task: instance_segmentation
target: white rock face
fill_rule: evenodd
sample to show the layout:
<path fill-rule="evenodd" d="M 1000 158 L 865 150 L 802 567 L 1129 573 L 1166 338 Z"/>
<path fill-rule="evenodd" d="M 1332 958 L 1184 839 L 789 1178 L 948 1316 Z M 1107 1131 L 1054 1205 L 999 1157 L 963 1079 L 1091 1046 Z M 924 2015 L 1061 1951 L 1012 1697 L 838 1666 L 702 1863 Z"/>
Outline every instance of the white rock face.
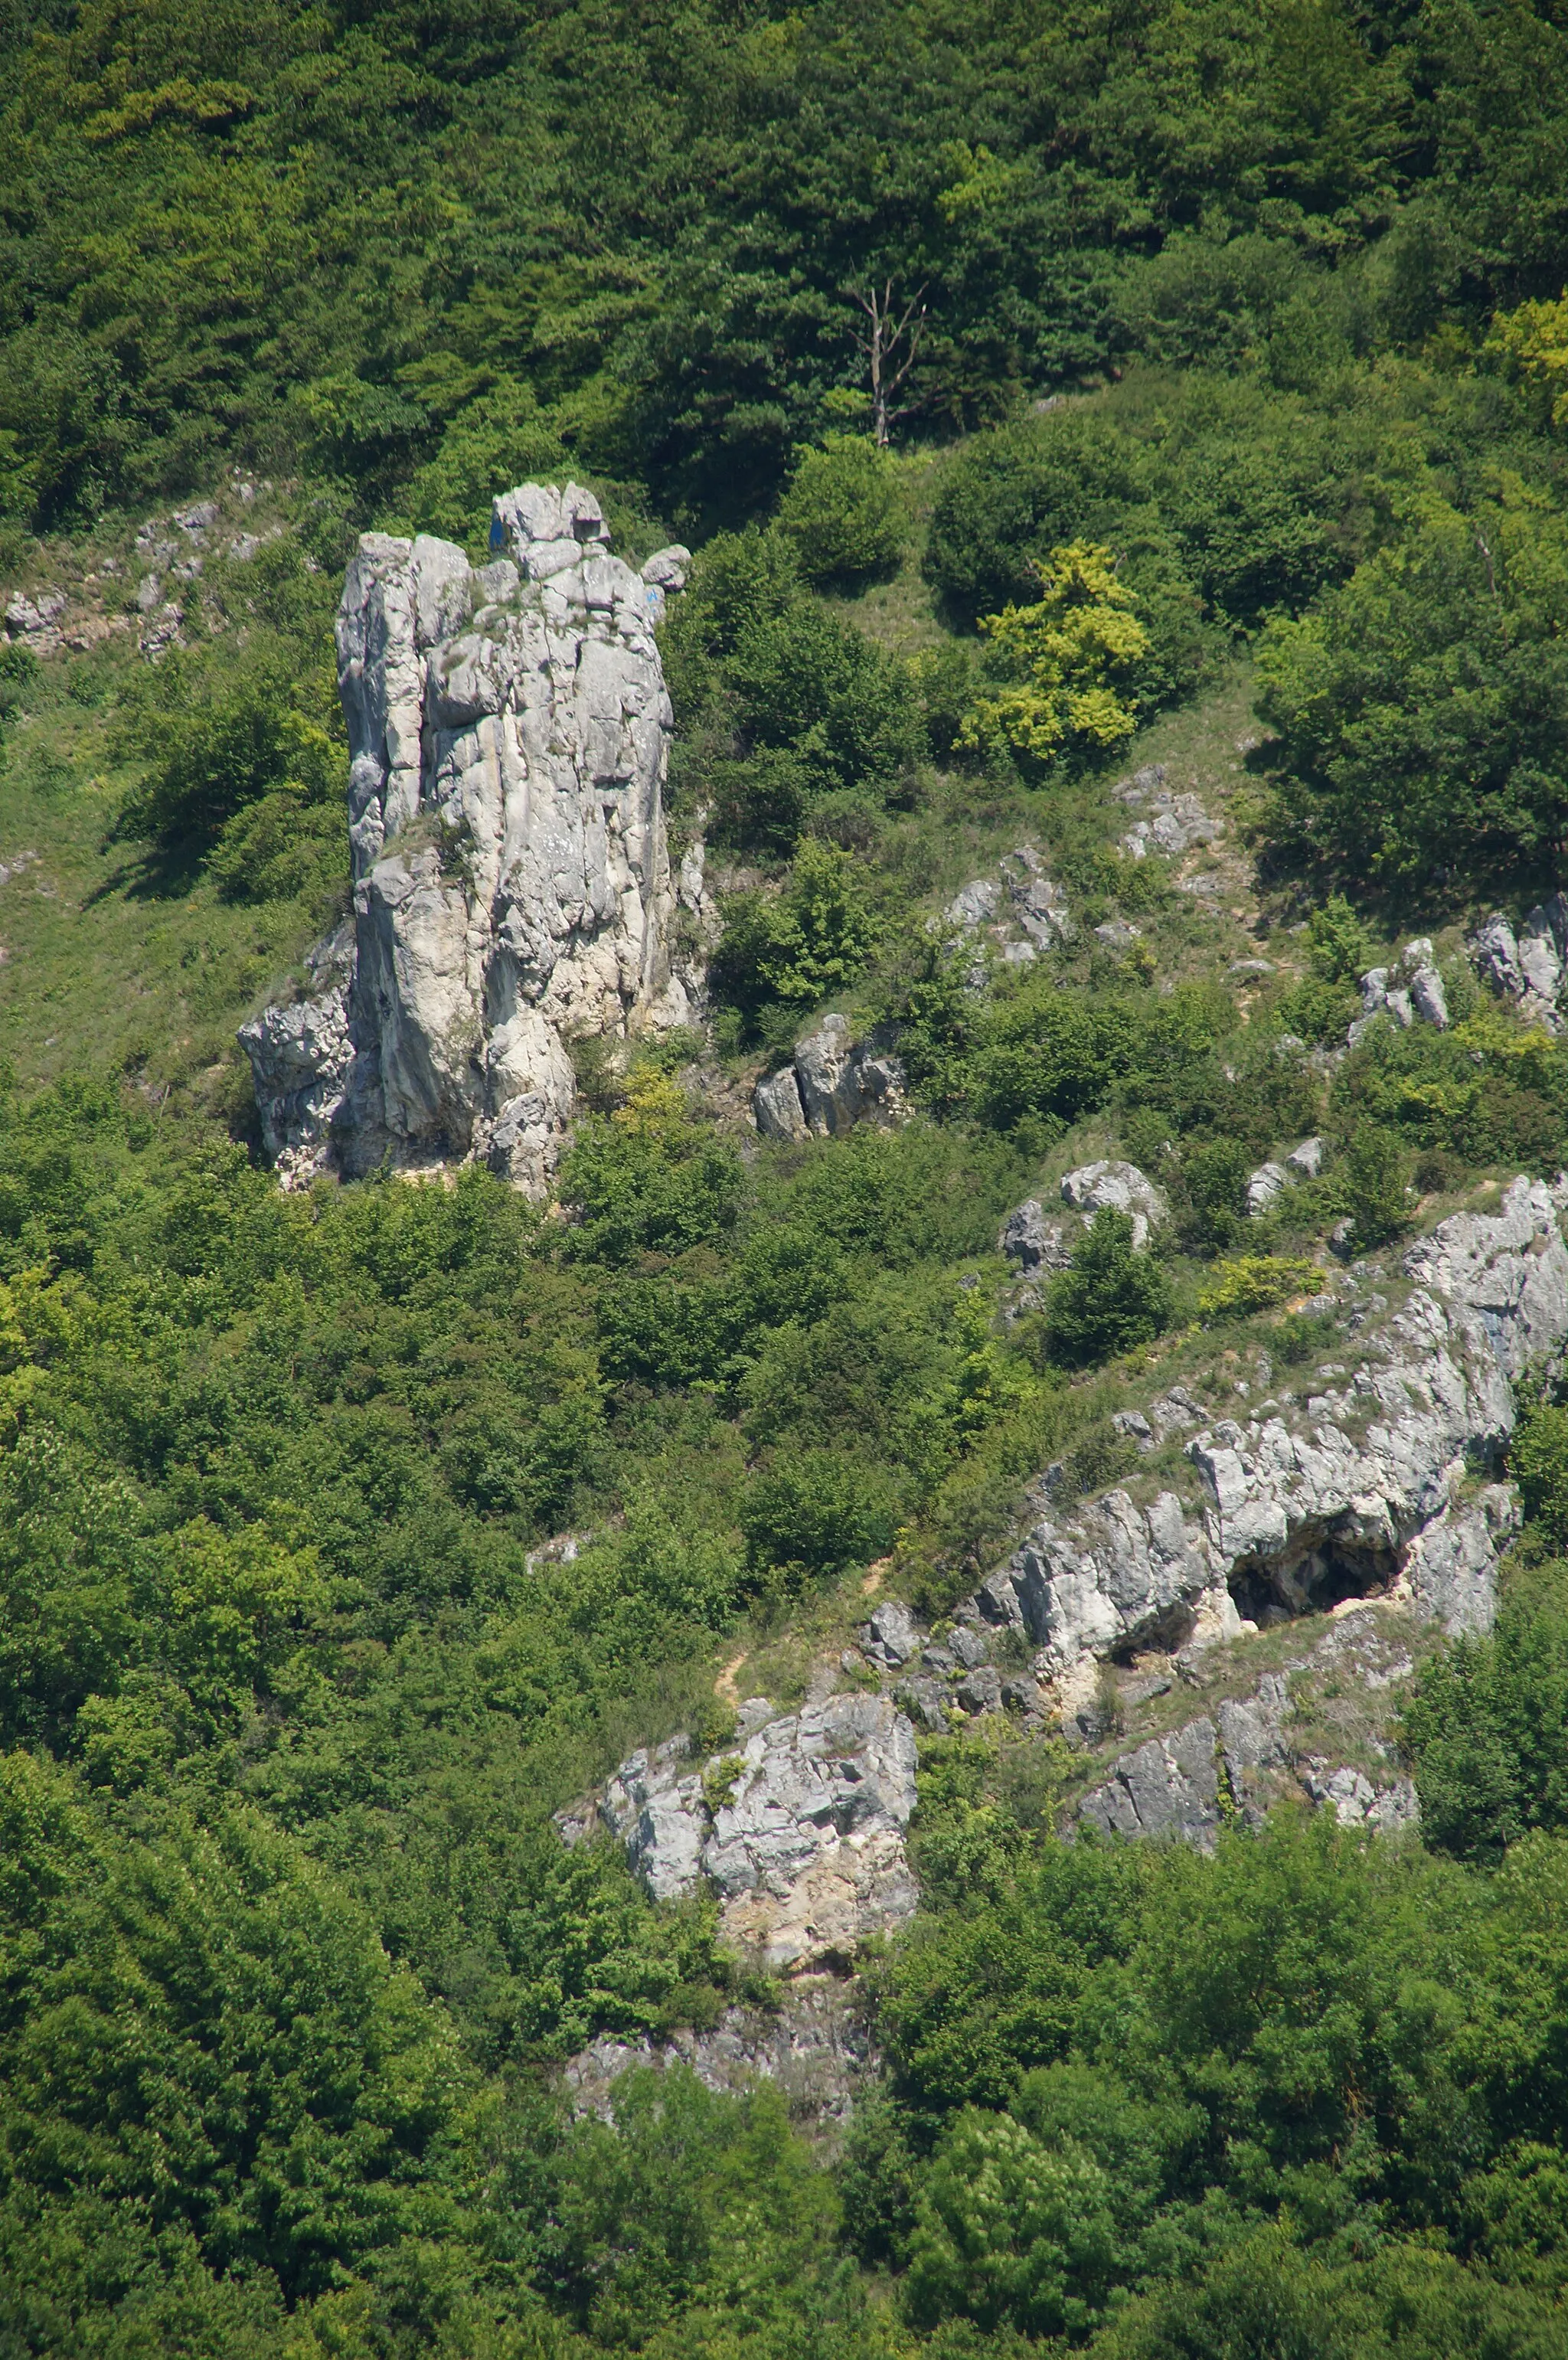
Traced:
<path fill-rule="evenodd" d="M 1079 1819 L 1107 1835 L 1174 1839 L 1211 1849 L 1223 1821 L 1222 1793 L 1230 1808 L 1251 1820 L 1261 1817 L 1254 1793 L 1258 1773 L 1288 1762 L 1285 1730 L 1290 1710 L 1286 1679 L 1279 1674 L 1266 1675 L 1251 1699 L 1222 1701 L 1214 1719 L 1204 1714 L 1165 1739 L 1152 1740 L 1115 1762 L 1108 1781 L 1087 1796 L 1079 1808 Z"/>
<path fill-rule="evenodd" d="M 1506 997 L 1519 1002 L 1530 1020 L 1554 1032 L 1563 1029 L 1557 1004 L 1568 962 L 1568 896 L 1559 890 L 1531 911 L 1518 932 L 1503 913 L 1493 914 L 1469 939 L 1469 950 L 1478 972 Z"/>
<path fill-rule="evenodd" d="M 1513 1382 L 1568 1345 L 1568 1254 L 1558 1226 L 1568 1186 L 1519 1178 L 1508 1189 L 1497 1215 L 1455 1215 L 1407 1251 L 1403 1270 L 1415 1285 L 1403 1307 L 1360 1337 L 1361 1365 L 1324 1373 L 1323 1389 L 1289 1409 L 1267 1402 L 1250 1421 L 1204 1423 L 1185 1447 L 1201 1489 L 1196 1502 L 1166 1490 L 1146 1506 L 1118 1488 L 1069 1515 L 1049 1512 L 970 1601 L 979 1620 L 1020 1630 L 1035 1646 L 1038 1677 L 1060 1680 L 1093 1658 L 1236 1633 L 1242 1624 L 1326 1609 L 1355 1594 L 1406 1596 L 1421 1614 L 1456 1632 L 1491 1628 L 1497 1555 L 1518 1520 L 1510 1489 L 1499 1484 L 1468 1494 L 1469 1470 L 1498 1459 L 1514 1424 Z M 1198 1421 L 1199 1404 L 1181 1402 L 1182 1418 L 1170 1415 L 1174 1395 L 1116 1421 L 1140 1448 Z"/>
<path fill-rule="evenodd" d="M 696 1773 L 684 1738 L 629 1757 L 605 1788 L 598 1808 L 604 1824 L 626 1843 L 632 1866 L 656 1899 L 683 1898 L 707 1880 L 720 1895 L 727 1937 L 758 1951 L 769 1971 L 782 1972 L 850 1955 L 866 1936 L 908 1918 L 917 1901 L 903 1838 L 915 1803 L 915 1746 L 911 1723 L 886 1697 L 836 1696 L 795 1714 L 775 1717 L 750 1733 L 734 1757 L 715 1757 Z M 562 1833 L 581 1834 L 583 1820 L 568 1814 Z"/>
<path fill-rule="evenodd" d="M 862 1120 L 898 1121 L 904 1113 L 904 1067 L 887 1039 L 877 1033 L 855 1043 L 848 1019 L 836 1012 L 824 1016 L 817 1029 L 796 1044 L 792 1064 L 757 1082 L 753 1097 L 753 1115 L 758 1131 L 764 1137 L 797 1141 L 811 1136 L 840 1136 Z"/>
<path fill-rule="evenodd" d="M 512 555 L 474 571 L 462 550 L 437 539 L 364 535 L 349 567 L 337 627 L 340 690 L 351 736 L 350 834 L 355 887 L 353 971 L 331 1011 L 269 1011 L 243 1031 L 268 1144 L 305 1166 L 352 1173 L 479 1157 L 539 1195 L 559 1155 L 575 1089 L 568 1040 L 684 1022 L 689 996 L 671 967 L 670 930 L 680 890 L 670 873 L 661 800 L 671 714 L 651 623 L 680 571 L 679 552 L 661 552 L 662 580 L 646 580 L 611 554 L 596 500 L 574 486 L 521 486 L 494 503 Z"/>
<path fill-rule="evenodd" d="M 1134 1248 L 1141 1248 L 1146 1242 L 1150 1226 L 1165 1219 L 1169 1208 L 1163 1194 L 1137 1166 L 1122 1160 L 1104 1160 L 1078 1168 L 1065 1175 L 1060 1186 L 1062 1201 L 1083 1214 L 1088 1227 L 1095 1211 L 1105 1207 L 1127 1213 L 1132 1218 Z"/>
<path fill-rule="evenodd" d="M 1216 1582 L 1200 1523 L 1185 1514 L 1179 1496 L 1167 1490 L 1145 1509 L 1116 1488 L 1069 1521 L 1043 1518 L 1006 1564 L 975 1593 L 982 1617 L 1022 1630 L 1038 1650 L 1034 1668 L 1041 1677 L 1059 1677 L 1088 1655 L 1102 1656 L 1140 1647 L 1181 1645 L 1205 1612 L 1234 1632 L 1240 1622 Z"/>

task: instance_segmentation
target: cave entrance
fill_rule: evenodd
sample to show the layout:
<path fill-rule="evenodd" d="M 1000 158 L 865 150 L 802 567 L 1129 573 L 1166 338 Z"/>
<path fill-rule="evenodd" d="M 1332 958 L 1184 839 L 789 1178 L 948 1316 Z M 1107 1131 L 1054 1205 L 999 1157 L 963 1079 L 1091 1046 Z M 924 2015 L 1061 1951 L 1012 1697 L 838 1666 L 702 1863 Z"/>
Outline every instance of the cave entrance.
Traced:
<path fill-rule="evenodd" d="M 1392 1587 L 1399 1575 L 1399 1562 L 1393 1552 L 1325 1544 L 1287 1562 L 1257 1561 L 1238 1568 L 1229 1580 L 1231 1595 L 1240 1615 L 1262 1627 L 1303 1616 L 1326 1613 L 1345 1601 L 1383 1595 Z"/>

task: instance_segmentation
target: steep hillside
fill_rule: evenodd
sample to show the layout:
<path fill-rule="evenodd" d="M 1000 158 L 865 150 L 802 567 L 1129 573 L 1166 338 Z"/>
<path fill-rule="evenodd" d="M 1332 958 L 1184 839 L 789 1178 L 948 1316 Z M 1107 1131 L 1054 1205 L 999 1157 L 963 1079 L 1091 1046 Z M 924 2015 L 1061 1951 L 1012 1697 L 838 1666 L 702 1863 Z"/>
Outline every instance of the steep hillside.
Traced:
<path fill-rule="evenodd" d="M 1568 568 L 1558 132 L 1568 40 L 1547 10 L 845 10 L 189 11 L 158 5 L 4 13 L 0 421 L 0 2348 L 60 2358 L 934 2360 L 1086 2350 L 1097 2360 L 1434 2360 L 1564 2350 L 1568 1849 Z"/>

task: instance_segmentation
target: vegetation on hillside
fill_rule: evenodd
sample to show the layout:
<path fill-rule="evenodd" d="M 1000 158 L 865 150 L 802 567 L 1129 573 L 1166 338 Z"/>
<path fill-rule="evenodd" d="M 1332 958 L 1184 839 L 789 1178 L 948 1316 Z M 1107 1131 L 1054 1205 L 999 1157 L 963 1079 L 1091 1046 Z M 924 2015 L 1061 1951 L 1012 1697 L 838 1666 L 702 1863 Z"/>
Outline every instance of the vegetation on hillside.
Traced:
<path fill-rule="evenodd" d="M 599 2034 L 651 2039 L 781 1995 L 723 1942 L 710 1904 L 655 1907 L 606 1841 L 563 1848 L 550 1817 L 636 1744 L 683 1725 L 721 1752 L 734 1725 L 721 1664 L 783 1703 L 846 1644 L 873 1561 L 938 1618 L 999 1554 L 1042 1467 L 1070 1500 L 1129 1472 L 1113 1412 L 1180 1378 L 1227 1404 L 1247 1365 L 1303 1366 L 1328 1344 L 1304 1295 L 1331 1230 L 1362 1253 L 1568 1152 L 1568 1047 L 1486 996 L 1458 949 L 1470 913 L 1555 888 L 1568 813 L 1564 30 L 1545 5 L 1017 5 L 328 6 L 14 0 L 0 12 L 0 574 L 103 620 L 92 643 L 0 661 L 0 2350 L 52 2360 L 941 2360 L 1083 2350 L 1102 2360 L 1546 2360 L 1568 2341 L 1564 1896 L 1568 1838 L 1568 1415 L 1549 1386 L 1527 1404 L 1512 1457 L 1526 1514 L 1495 1633 L 1426 1656 L 1400 1721 L 1423 1834 L 1386 1843 L 1288 1812 L 1203 1856 L 1057 1839 L 1067 1755 L 991 1718 L 922 1743 L 919 1920 L 861 1978 L 886 2070 L 841 2140 L 672 2070 L 622 2078 L 609 2122 L 571 2115 L 558 2068 Z M 676 713 L 672 825 L 705 832 L 724 914 L 708 1043 L 593 1059 L 554 1218 L 479 1172 L 280 1195 L 261 1164 L 233 1028 L 345 908 L 344 767 L 329 619 L 354 531 L 419 525 L 480 548 L 494 489 L 568 472 L 592 481 L 634 553 L 680 531 L 698 552 L 661 635 Z M 915 1114 L 901 1130 L 756 1151 L 715 1111 L 827 1006 L 898 1026 Z M 1002 1319 L 1001 1216 L 1105 1153 L 1137 1160 L 1171 1206 L 1148 1253 L 1104 1213 L 1039 1295 Z M 1076 936 L 1021 965 L 932 921 L 953 891 L 1025 843 L 1065 891 Z M 1127 847 L 1113 779 L 1160 762 L 1226 821 L 1214 891 Z M 223 509 L 167 657 L 134 653 L 139 528 L 198 494 Z M 1435 934 L 1454 1026 L 1376 1030 L 1336 1065 L 1362 971 L 1418 925 Z M 1312 1131 L 1323 1173 L 1249 1214 L 1248 1175 Z M 880 420 L 866 347 L 885 325 Z"/>

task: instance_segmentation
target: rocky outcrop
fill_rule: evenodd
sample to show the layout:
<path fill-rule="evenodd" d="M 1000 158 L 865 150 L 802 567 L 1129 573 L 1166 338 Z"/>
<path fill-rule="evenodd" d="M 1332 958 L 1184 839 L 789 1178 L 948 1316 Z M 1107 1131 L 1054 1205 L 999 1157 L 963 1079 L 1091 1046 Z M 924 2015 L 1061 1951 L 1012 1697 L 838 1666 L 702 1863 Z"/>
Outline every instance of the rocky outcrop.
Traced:
<path fill-rule="evenodd" d="M 1505 997 L 1518 1003 L 1526 1016 L 1553 1033 L 1563 1028 L 1557 1005 L 1568 963 L 1568 896 L 1559 891 L 1531 910 L 1518 933 L 1505 914 L 1494 913 L 1470 938 L 1468 946 L 1477 971 Z"/>
<path fill-rule="evenodd" d="M 1035 1649 L 1034 1669 L 1039 1677 L 1058 1677 L 1087 1656 L 1105 1656 L 1153 1646 L 1173 1649 L 1190 1639 L 1203 1621 L 1219 1634 L 1240 1627 L 1205 1546 L 1202 1524 L 1169 1490 L 1145 1507 L 1116 1488 L 1068 1521 L 1042 1518 L 1006 1564 L 973 1594 L 981 1621 L 1023 1633 Z"/>
<path fill-rule="evenodd" d="M 1392 1655 L 1381 1634 L 1337 1630 L 1285 1672 L 1266 1674 L 1249 1697 L 1227 1699 L 1165 1737 L 1152 1738 L 1113 1761 L 1106 1778 L 1083 1798 L 1068 1834 L 1087 1826 L 1104 1836 L 1179 1841 L 1210 1851 L 1225 1824 L 1258 1825 L 1270 1805 L 1290 1796 L 1333 1811 L 1342 1824 L 1392 1833 L 1418 1823 L 1419 1808 L 1412 1782 L 1396 1770 L 1375 1780 L 1356 1766 L 1321 1754 L 1301 1758 L 1290 1675 L 1347 1671 L 1376 1689 L 1410 1672 L 1410 1658 Z M 1368 1760 L 1390 1755 L 1387 1744 L 1371 1739 Z"/>
<path fill-rule="evenodd" d="M 1069 1266 L 1072 1253 L 1064 1237 L 1064 1224 L 1048 1219 L 1041 1200 L 1030 1197 L 1009 1213 L 997 1237 L 997 1251 L 1026 1278 L 1045 1277 Z"/>
<path fill-rule="evenodd" d="M 967 1604 L 979 1622 L 1015 1629 L 1034 1646 L 1037 1677 L 1059 1680 L 1087 1660 L 1219 1635 L 1375 1593 L 1407 1595 L 1420 1613 L 1454 1632 L 1491 1626 L 1496 1558 L 1515 1515 L 1506 1486 L 1470 1491 L 1475 1469 L 1497 1463 L 1512 1427 L 1514 1381 L 1560 1354 L 1568 1339 L 1568 1255 L 1558 1227 L 1568 1183 L 1516 1180 L 1496 1215 L 1456 1214 L 1407 1251 L 1403 1269 L 1412 1286 L 1403 1307 L 1368 1326 L 1384 1299 L 1344 1313 L 1360 1365 L 1326 1364 L 1294 1403 L 1265 1402 L 1246 1425 L 1229 1418 L 1203 1426 L 1186 1446 L 1200 1489 L 1194 1501 L 1167 1489 L 1149 1502 L 1118 1487 L 1070 1517 L 1050 1511 Z M 1200 1406 L 1173 1393 L 1162 1399 L 1180 1415 L 1126 1413 L 1118 1423 L 1140 1448 L 1152 1448 Z"/>
<path fill-rule="evenodd" d="M 1443 981 L 1433 961 L 1433 949 L 1430 939 L 1422 937 L 1409 942 L 1394 967 L 1374 967 L 1359 978 L 1363 1013 L 1349 1025 L 1347 1043 L 1354 1048 L 1378 1020 L 1391 1022 L 1400 1029 L 1408 1029 L 1419 1020 L 1444 1031 L 1450 1023 Z"/>
<path fill-rule="evenodd" d="M 736 2094 L 759 2080 L 774 2082 L 786 2099 L 792 2118 L 823 2125 L 844 2122 L 864 2088 L 876 2077 L 880 2061 L 855 1987 L 835 1976 L 806 1975 L 790 1983 L 778 2010 L 739 2006 L 729 2008 L 713 2030 L 679 2029 L 661 2041 L 602 2038 L 568 2062 L 563 2076 L 574 2114 L 611 2116 L 615 2084 L 629 2069 L 684 2065 L 712 2092 Z"/>
<path fill-rule="evenodd" d="M 1214 1717 L 1201 1716 L 1167 1738 L 1153 1739 L 1114 1763 L 1108 1780 L 1087 1796 L 1079 1808 L 1078 1820 L 1106 1834 L 1176 1839 L 1208 1848 L 1226 1818 L 1261 1819 L 1258 1774 L 1290 1760 L 1284 1734 L 1290 1706 L 1284 1677 L 1266 1675 L 1252 1699 L 1221 1701 Z"/>
<path fill-rule="evenodd" d="M 1512 1380 L 1560 1351 L 1568 1336 L 1568 1258 L 1557 1225 L 1562 1191 L 1520 1179 L 1509 1188 L 1498 1216 L 1455 1215 L 1408 1251 L 1404 1270 L 1416 1284 L 1407 1303 L 1372 1339 L 1377 1349 L 1348 1382 L 1309 1395 L 1301 1425 L 1272 1404 L 1246 1426 L 1224 1420 L 1188 1446 L 1205 1493 L 1208 1546 L 1244 1615 L 1259 1622 L 1406 1581 L 1422 1610 L 1462 1629 L 1488 1623 L 1496 1534 L 1507 1518 L 1463 1498 L 1467 1470 L 1497 1459 L 1513 1425 Z"/>
<path fill-rule="evenodd" d="M 788 1972 L 849 1957 L 866 1936 L 908 1918 L 917 1900 L 903 1839 L 915 1801 L 915 1745 L 909 1720 L 885 1696 L 837 1696 L 779 1717 L 759 1699 L 742 1710 L 743 1736 L 735 1753 L 696 1765 L 683 1736 L 626 1760 L 596 1799 L 597 1817 L 625 1845 L 634 1871 L 657 1900 L 683 1899 L 705 1883 L 718 1894 L 726 1937 L 757 1953 L 770 1972 Z M 584 1808 L 557 1819 L 569 1842 L 587 1832 L 593 1815 Z"/>
<path fill-rule="evenodd" d="M 756 1127 L 764 1137 L 797 1142 L 811 1136 L 839 1136 L 863 1120 L 896 1121 L 905 1113 L 904 1068 L 893 1050 L 891 1033 L 879 1030 L 855 1043 L 847 1017 L 835 1013 L 823 1017 L 816 1030 L 797 1043 L 791 1064 L 758 1081 L 752 1098 Z"/>
<path fill-rule="evenodd" d="M 1166 1218 L 1169 1206 L 1161 1191 L 1136 1166 L 1123 1160 L 1102 1160 L 1067 1173 L 1060 1185 L 1062 1201 L 1083 1215 L 1086 1228 L 1097 1210 L 1107 1208 L 1128 1214 L 1133 1224 L 1133 1245 L 1140 1250 L 1147 1241 L 1149 1229 Z"/>
<path fill-rule="evenodd" d="M 679 886 L 670 874 L 661 797 L 671 716 L 652 624 L 679 568 L 670 551 L 639 574 L 613 555 L 596 500 L 575 486 L 523 486 L 495 501 L 496 527 L 511 554 L 475 571 L 460 548 L 431 537 L 363 536 L 347 574 L 337 626 L 339 684 L 350 736 L 349 815 L 355 897 L 350 971 L 307 1008 L 269 1011 L 243 1029 L 267 1142 L 289 1177 L 323 1167 L 352 1173 L 478 1158 L 537 1194 L 547 1188 L 573 1101 L 571 1040 L 683 1022 L 690 1004 L 671 956 Z"/>

